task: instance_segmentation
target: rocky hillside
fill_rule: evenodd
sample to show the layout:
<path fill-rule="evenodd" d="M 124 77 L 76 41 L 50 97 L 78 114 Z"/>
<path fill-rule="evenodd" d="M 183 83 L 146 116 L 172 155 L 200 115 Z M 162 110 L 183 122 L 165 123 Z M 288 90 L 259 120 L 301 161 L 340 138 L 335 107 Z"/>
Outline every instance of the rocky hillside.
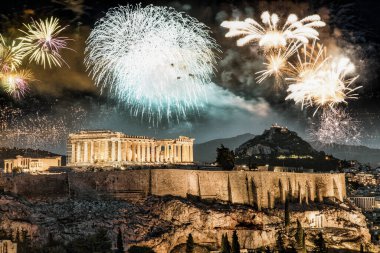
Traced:
<path fill-rule="evenodd" d="M 215 161 L 216 157 L 216 149 L 222 145 L 222 144 L 226 147 L 232 150 L 234 150 L 238 147 L 243 143 L 254 137 L 255 135 L 249 133 L 245 133 L 247 134 L 244 134 L 229 138 L 217 139 L 209 141 L 204 143 L 196 144 L 194 146 L 194 160 L 198 162 L 204 162 L 211 163 Z"/>
<path fill-rule="evenodd" d="M 188 234 L 192 233 L 194 240 L 205 253 L 209 249 L 219 249 L 222 234 L 226 232 L 231 239 L 233 231 L 237 231 L 242 248 L 251 249 L 267 245 L 274 246 L 276 241 L 276 233 L 283 228 L 283 210 L 279 209 L 260 212 L 246 206 L 231 205 L 219 203 L 202 203 L 197 200 L 188 200 L 171 197 L 158 198 L 152 196 L 141 202 L 128 202 L 119 200 L 103 199 L 72 199 L 59 202 L 41 202 L 31 203 L 14 196 L 2 194 L 0 198 L 0 212 L 1 226 L 6 229 L 20 230 L 27 229 L 35 241 L 45 241 L 50 233 L 54 236 L 56 240 L 68 241 L 81 235 L 90 234 L 101 228 L 106 229 L 114 243 L 119 227 L 123 233 L 126 246 L 137 245 L 145 245 L 154 248 L 155 252 L 181 252 L 181 244 L 185 243 Z M 306 206 L 290 205 L 292 224 L 288 244 L 292 244 L 294 229 L 298 218 L 306 229 L 308 248 L 313 247 L 312 241 L 319 230 L 309 228 L 316 214 L 324 217 L 324 231 L 329 247 L 342 249 L 359 250 L 360 244 L 369 244 L 370 236 L 365 222 L 365 218 L 359 211 L 350 211 L 348 207 L 343 204 L 339 206 L 322 204 Z"/>
<path fill-rule="evenodd" d="M 286 128 L 278 126 L 272 126 L 269 130 L 265 130 L 263 134 L 255 136 L 255 137 L 239 146 L 236 150 L 237 163 L 261 165 L 270 164 L 280 166 L 292 166 L 308 168 L 312 168 L 318 170 L 334 170 L 338 165 L 338 160 L 330 156 L 327 160 L 324 152 L 315 150 L 310 144 L 298 136 L 296 132 L 291 131 Z"/>

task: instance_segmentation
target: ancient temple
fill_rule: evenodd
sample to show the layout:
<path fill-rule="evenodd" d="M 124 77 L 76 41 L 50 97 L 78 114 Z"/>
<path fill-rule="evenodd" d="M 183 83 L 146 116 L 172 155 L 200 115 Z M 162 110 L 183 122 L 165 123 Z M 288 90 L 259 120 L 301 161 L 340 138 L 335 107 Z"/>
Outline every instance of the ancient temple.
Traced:
<path fill-rule="evenodd" d="M 127 164 L 189 164 L 193 162 L 193 147 L 194 139 L 180 135 L 178 139 L 158 139 L 142 136 L 132 136 L 124 134 L 120 132 L 105 131 L 81 131 L 77 133 L 69 134 L 67 145 L 67 158 L 68 166 L 85 166 L 89 165 L 112 166 Z"/>

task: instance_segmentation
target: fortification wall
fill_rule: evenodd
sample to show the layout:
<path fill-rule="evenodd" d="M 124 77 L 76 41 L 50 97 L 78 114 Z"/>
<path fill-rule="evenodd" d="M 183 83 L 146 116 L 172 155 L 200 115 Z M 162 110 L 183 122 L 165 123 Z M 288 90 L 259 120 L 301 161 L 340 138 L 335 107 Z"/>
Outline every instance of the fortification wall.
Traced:
<path fill-rule="evenodd" d="M 186 197 L 190 195 L 199 197 L 201 199 L 214 199 L 233 203 L 253 205 L 259 208 L 273 208 L 276 203 L 284 203 L 287 195 L 294 201 L 305 202 L 320 201 L 327 197 L 334 197 L 342 201 L 346 196 L 345 178 L 343 174 L 298 173 L 278 172 L 220 171 L 206 171 L 171 169 L 155 169 L 151 170 L 137 170 L 119 171 L 76 173 L 53 175 L 29 175 L 25 174 L 12 177 L 3 177 L 0 184 L 5 190 L 31 198 L 68 197 L 76 197 L 85 196 L 90 197 L 107 196 L 125 199 L 143 198 L 149 195 L 163 196 L 168 195 Z"/>

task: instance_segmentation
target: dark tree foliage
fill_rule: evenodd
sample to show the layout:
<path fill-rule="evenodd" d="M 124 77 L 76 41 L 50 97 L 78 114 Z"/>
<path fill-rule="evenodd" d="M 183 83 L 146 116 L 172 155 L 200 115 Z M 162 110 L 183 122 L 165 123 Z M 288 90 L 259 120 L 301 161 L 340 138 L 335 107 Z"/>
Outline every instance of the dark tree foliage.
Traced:
<path fill-rule="evenodd" d="M 302 252 L 304 252 L 306 251 L 305 240 L 305 236 L 304 229 L 303 229 L 301 224 L 299 220 L 297 220 L 297 228 L 295 236 L 296 244 L 296 248 L 302 250 Z"/>
<path fill-rule="evenodd" d="M 265 253 L 272 253 L 272 251 L 268 245 L 265 249 Z"/>
<path fill-rule="evenodd" d="M 233 232 L 232 241 L 231 253 L 240 253 L 240 245 L 238 239 L 237 233 L 236 230 Z"/>
<path fill-rule="evenodd" d="M 285 243 L 283 237 L 283 233 L 280 231 L 279 230 L 277 237 L 277 243 L 276 241 L 277 247 L 277 251 L 280 253 L 284 253 L 286 252 Z"/>
<path fill-rule="evenodd" d="M 216 163 L 220 166 L 225 170 L 231 170 L 234 168 L 235 162 L 235 156 L 233 151 L 232 151 L 228 148 L 224 147 L 224 145 L 222 145 L 216 150 L 217 152 L 217 154 Z"/>
<path fill-rule="evenodd" d="M 68 246 L 68 250 L 66 250 L 70 253 L 95 253 L 93 252 L 102 253 L 108 253 L 112 252 L 111 250 L 112 244 L 107 234 L 107 231 L 106 231 L 102 229 L 93 235 L 78 238 L 70 242 Z"/>
<path fill-rule="evenodd" d="M 319 232 L 314 242 L 315 246 L 313 250 L 313 252 L 320 253 L 327 253 L 327 248 L 324 237 L 323 236 L 323 231 Z"/>
<path fill-rule="evenodd" d="M 290 224 L 290 218 L 289 203 L 289 198 L 286 198 L 285 202 L 284 213 L 285 211 L 284 217 L 285 215 L 285 225 L 287 228 Z"/>
<path fill-rule="evenodd" d="M 128 251 L 128 253 L 155 253 L 150 247 L 142 246 L 131 246 Z"/>
<path fill-rule="evenodd" d="M 117 249 L 116 253 L 124 253 L 124 249 L 123 240 L 122 233 L 119 227 L 118 231 L 117 240 Z"/>
<path fill-rule="evenodd" d="M 221 253 L 231 253 L 231 248 L 230 244 L 228 240 L 228 238 L 226 234 L 225 234 L 223 235 L 222 236 L 222 242 L 221 249 Z"/>
<path fill-rule="evenodd" d="M 194 251 L 194 242 L 191 232 L 188 236 L 186 243 L 186 253 L 193 253 Z"/>

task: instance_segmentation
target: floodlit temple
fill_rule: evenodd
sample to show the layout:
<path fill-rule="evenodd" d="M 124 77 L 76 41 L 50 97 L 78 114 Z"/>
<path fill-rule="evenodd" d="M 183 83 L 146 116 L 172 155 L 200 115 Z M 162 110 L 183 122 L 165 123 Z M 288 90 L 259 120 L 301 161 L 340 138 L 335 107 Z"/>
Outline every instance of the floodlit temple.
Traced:
<path fill-rule="evenodd" d="M 111 166 L 134 164 L 189 164 L 193 162 L 193 147 L 194 139 L 180 135 L 178 139 L 158 139 L 142 136 L 132 136 L 124 134 L 120 132 L 104 131 L 81 131 L 69 135 L 67 143 L 67 156 L 68 166 L 86 166 L 90 165 Z"/>

